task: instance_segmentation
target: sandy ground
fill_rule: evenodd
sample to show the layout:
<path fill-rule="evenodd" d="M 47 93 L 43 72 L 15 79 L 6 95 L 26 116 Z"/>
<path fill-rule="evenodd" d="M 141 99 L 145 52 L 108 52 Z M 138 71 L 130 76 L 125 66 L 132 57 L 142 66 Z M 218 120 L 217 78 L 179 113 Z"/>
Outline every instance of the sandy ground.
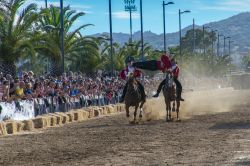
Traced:
<path fill-rule="evenodd" d="M 250 165 L 250 91 L 235 91 L 231 89 L 223 89 L 219 90 L 203 91 L 184 94 L 185 101 L 181 108 L 182 122 L 164 122 L 164 104 L 162 99 L 155 100 L 154 104 L 146 105 L 146 112 L 144 115 L 150 115 L 154 120 L 138 125 L 129 125 L 124 113 L 118 115 L 103 117 L 82 122 L 69 124 L 62 127 L 51 128 L 33 133 L 3 137 L 0 137 L 0 165 L 88 165 L 188 165 Z"/>

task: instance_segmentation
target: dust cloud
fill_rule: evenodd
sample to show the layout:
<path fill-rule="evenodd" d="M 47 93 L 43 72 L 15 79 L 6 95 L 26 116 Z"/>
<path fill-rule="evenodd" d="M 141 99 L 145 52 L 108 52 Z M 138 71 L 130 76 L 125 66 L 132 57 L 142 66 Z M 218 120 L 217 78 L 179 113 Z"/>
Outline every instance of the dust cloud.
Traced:
<path fill-rule="evenodd" d="M 228 112 L 232 110 L 235 106 L 239 106 L 250 102 L 249 97 L 250 99 L 250 90 L 238 91 L 231 88 L 223 88 L 221 89 L 203 90 L 183 93 L 183 97 L 185 98 L 185 102 L 181 102 L 180 113 L 181 119 L 187 119 L 197 115 L 212 114 L 222 112 Z M 144 116 L 145 120 L 149 119 L 154 120 L 165 119 L 166 114 L 164 98 L 162 97 L 156 99 L 152 99 L 151 101 L 146 103 L 144 109 Z M 173 111 L 172 115 L 174 118 L 177 114 Z"/>

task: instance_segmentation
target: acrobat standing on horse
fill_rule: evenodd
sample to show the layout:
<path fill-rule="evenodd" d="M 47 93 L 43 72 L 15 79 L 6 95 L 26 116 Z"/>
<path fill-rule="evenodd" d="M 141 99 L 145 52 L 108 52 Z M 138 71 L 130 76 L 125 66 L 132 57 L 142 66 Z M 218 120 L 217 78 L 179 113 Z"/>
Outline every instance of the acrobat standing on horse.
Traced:
<path fill-rule="evenodd" d="M 182 90 L 182 86 L 178 79 L 180 69 L 179 68 L 174 58 L 173 57 L 170 61 L 170 56 L 167 54 L 163 54 L 161 57 L 161 59 L 157 61 L 158 60 L 152 60 L 141 62 L 137 62 L 133 63 L 133 66 L 142 69 L 149 70 L 153 71 L 160 70 L 164 73 L 167 71 L 168 71 L 172 72 L 174 79 L 175 85 L 176 83 L 177 100 L 184 101 L 184 100 L 181 96 Z M 158 97 L 161 90 L 164 85 L 166 80 L 164 79 L 160 84 L 157 90 L 157 93 L 152 97 Z"/>
<path fill-rule="evenodd" d="M 133 64 L 135 61 L 134 57 L 130 56 L 128 56 L 125 60 L 126 68 L 121 71 L 119 75 L 122 78 L 120 79 L 126 80 L 128 76 L 132 73 L 135 78 L 139 78 L 142 74 L 142 72 L 134 67 Z M 146 96 L 143 85 L 137 80 L 139 79 L 135 80 L 137 81 L 139 89 L 141 93 L 142 100 L 144 101 L 146 100 Z M 126 82 L 125 88 L 124 86 L 123 92 L 121 97 L 120 102 L 124 102 L 125 95 L 127 91 L 128 84 Z"/>

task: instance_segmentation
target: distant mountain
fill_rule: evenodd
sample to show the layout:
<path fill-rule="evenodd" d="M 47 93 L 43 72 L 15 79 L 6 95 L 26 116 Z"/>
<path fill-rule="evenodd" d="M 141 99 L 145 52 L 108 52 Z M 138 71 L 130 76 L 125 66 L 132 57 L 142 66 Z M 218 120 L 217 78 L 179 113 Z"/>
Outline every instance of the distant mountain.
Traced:
<path fill-rule="evenodd" d="M 234 42 L 232 47 L 232 51 L 237 52 L 239 52 L 250 53 L 250 12 L 244 12 L 226 19 L 219 21 L 206 24 L 205 25 L 217 30 L 222 34 L 226 36 L 230 36 L 231 38 Z M 144 31 L 144 40 L 151 45 L 156 49 L 163 49 L 163 34 L 158 35 L 150 31 L 146 31 L 145 33 Z M 170 33 L 166 34 L 166 41 L 168 46 L 175 46 L 179 44 L 179 33 L 178 31 L 174 33 Z M 128 41 L 130 35 L 129 34 L 121 33 L 113 33 L 113 37 L 114 41 L 120 44 L 123 44 Z M 133 33 L 133 40 L 140 40 L 140 31 Z M 190 25 L 182 30 L 182 34 L 185 35 L 185 34 L 188 30 L 192 29 L 192 25 Z M 102 33 L 100 34 L 96 34 L 93 36 L 109 35 L 109 33 Z M 196 24 L 196 28 L 202 28 L 202 26 L 197 26 Z"/>

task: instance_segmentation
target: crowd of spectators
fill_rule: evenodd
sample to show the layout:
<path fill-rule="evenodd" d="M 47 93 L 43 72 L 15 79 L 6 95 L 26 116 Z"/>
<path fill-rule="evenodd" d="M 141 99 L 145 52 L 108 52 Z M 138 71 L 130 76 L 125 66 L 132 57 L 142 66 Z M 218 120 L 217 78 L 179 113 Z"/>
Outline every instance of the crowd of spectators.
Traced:
<path fill-rule="evenodd" d="M 3 76 L 0 72 L 0 100 L 3 102 L 10 102 L 20 100 L 28 100 L 36 98 L 40 98 L 55 97 L 61 102 L 65 102 L 69 99 L 78 99 L 82 97 L 87 101 L 90 106 L 95 99 L 102 99 L 101 105 L 118 102 L 122 92 L 125 82 L 125 81 L 116 76 L 116 77 L 97 75 L 91 77 L 87 77 L 80 73 L 72 73 L 74 72 L 65 73 L 61 76 L 57 77 L 52 77 L 48 75 L 37 76 L 31 71 L 27 72 L 23 72 L 16 77 L 15 78 L 10 75 Z M 157 86 L 154 80 L 147 79 L 143 78 L 145 79 L 141 79 L 142 83 L 146 86 L 146 93 L 150 93 L 149 89 L 153 86 Z M 115 99 L 117 101 L 112 101 Z"/>

